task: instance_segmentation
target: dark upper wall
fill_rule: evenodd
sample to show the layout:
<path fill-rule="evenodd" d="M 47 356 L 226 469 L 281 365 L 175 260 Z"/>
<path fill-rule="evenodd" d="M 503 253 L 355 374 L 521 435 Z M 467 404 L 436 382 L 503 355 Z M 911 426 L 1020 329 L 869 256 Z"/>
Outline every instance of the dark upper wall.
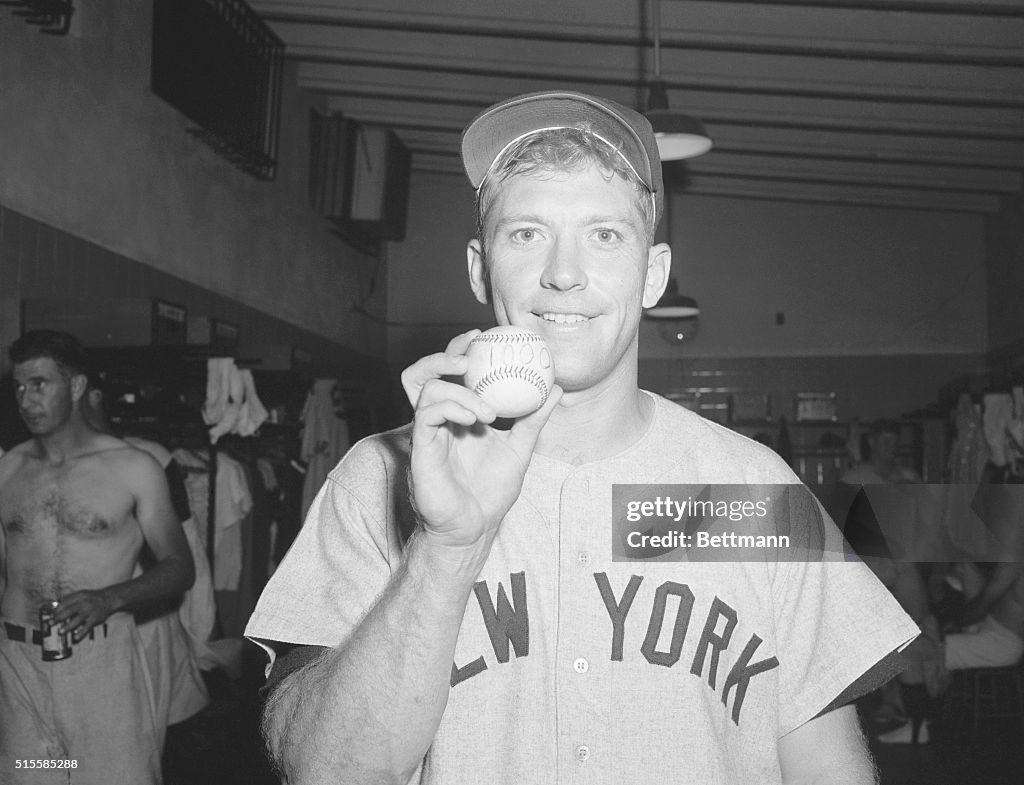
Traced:
<path fill-rule="evenodd" d="M 702 306 L 700 334 L 687 351 L 688 356 L 836 356 L 982 353 L 986 346 L 986 295 L 984 219 L 977 215 L 898 209 L 685 196 L 673 198 L 671 245 L 681 288 L 696 297 Z M 649 356 L 667 356 L 663 342 L 651 342 Z M 776 325 L 777 313 L 784 313 L 784 324 Z"/>
<path fill-rule="evenodd" d="M 696 296 L 703 308 L 700 331 L 693 343 L 679 348 L 663 342 L 650 322 L 640 325 L 641 383 L 661 393 L 692 384 L 679 369 L 717 369 L 721 363 L 748 380 L 748 389 L 763 389 L 778 398 L 776 412 L 788 412 L 793 389 L 839 392 L 845 417 L 893 415 L 934 402 L 940 384 L 983 363 L 986 342 L 985 236 L 983 219 L 974 215 L 684 196 L 672 198 L 671 242 L 682 289 Z M 388 275 L 389 354 L 392 364 L 401 366 L 424 354 L 440 350 L 455 333 L 493 323 L 489 309 L 473 300 L 466 279 L 465 241 L 474 234 L 472 189 L 461 177 L 417 172 L 412 186 L 407 240 L 390 248 Z M 775 313 L 785 313 L 785 325 L 775 326 Z M 764 368 L 786 369 L 773 375 Z"/>
<path fill-rule="evenodd" d="M 984 353 L 986 346 L 985 222 L 979 215 L 686 196 L 671 199 L 671 240 L 674 270 L 684 291 L 696 297 L 702 306 L 700 334 L 684 355 L 707 357 L 791 356 L 849 356 Z M 460 177 L 417 173 L 412 187 L 407 241 L 392 247 L 389 259 L 389 319 L 406 323 L 390 330 L 391 345 L 412 351 L 465 325 L 485 326 L 491 313 L 472 298 L 466 279 L 465 242 L 474 233 L 471 187 Z M 641 332 L 641 357 L 674 357 L 680 350 L 664 344 L 646 322 Z M 785 325 L 775 326 L 777 312 L 785 313 Z"/>
<path fill-rule="evenodd" d="M 309 96 L 294 88 L 294 74 L 286 70 L 278 178 L 269 184 L 242 173 L 187 133 L 189 121 L 148 90 L 152 4 L 130 0 L 93 0 L 76 8 L 76 32 L 67 38 L 42 35 L 5 10 L 0 16 L 0 204 L 55 228 L 364 353 L 383 357 L 385 346 L 383 327 L 352 311 L 367 295 L 367 282 L 378 261 L 355 252 L 328 231 L 324 221 L 306 203 Z M 0 330 L 9 330 L 10 311 L 21 295 L 16 282 L 0 281 Z M 382 304 L 385 287 L 378 287 L 377 298 Z"/>
<path fill-rule="evenodd" d="M 987 224 L 987 237 L 989 249 L 989 282 L 988 295 L 990 349 L 997 352 L 1009 349 L 1019 349 L 1015 354 L 1024 355 L 1024 321 L 1021 317 L 1022 299 L 1024 292 L 1024 198 L 1005 198 L 1001 212 L 989 217 Z"/>

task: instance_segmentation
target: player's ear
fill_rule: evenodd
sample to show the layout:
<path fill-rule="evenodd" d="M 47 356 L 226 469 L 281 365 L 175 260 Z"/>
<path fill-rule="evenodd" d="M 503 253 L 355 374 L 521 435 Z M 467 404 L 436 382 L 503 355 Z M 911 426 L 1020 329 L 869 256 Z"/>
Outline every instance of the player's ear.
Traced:
<path fill-rule="evenodd" d="M 668 281 L 671 264 L 671 249 L 666 243 L 660 243 L 652 246 L 649 252 L 643 296 L 643 308 L 649 308 L 657 304 L 665 289 Z"/>
<path fill-rule="evenodd" d="M 74 401 L 80 400 L 87 390 L 88 384 L 88 379 L 85 374 L 77 373 L 71 376 L 70 384 L 72 399 Z"/>
<path fill-rule="evenodd" d="M 467 245 L 467 263 L 470 286 L 477 301 L 485 305 L 490 303 L 490 284 L 483 249 L 478 239 L 472 239 Z"/>

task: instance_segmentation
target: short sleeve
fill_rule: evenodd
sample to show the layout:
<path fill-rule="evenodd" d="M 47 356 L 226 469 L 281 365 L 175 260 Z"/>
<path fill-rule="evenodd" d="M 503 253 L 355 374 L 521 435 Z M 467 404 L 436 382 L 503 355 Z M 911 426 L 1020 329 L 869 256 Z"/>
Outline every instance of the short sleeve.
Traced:
<path fill-rule="evenodd" d="M 826 558 L 819 561 L 810 560 L 781 562 L 776 565 L 772 588 L 780 665 L 779 704 L 779 736 L 784 735 L 816 716 L 866 673 L 919 635 L 918 628 L 889 592 L 860 560 L 845 561 Z M 835 527 L 826 517 L 825 526 Z"/>
<path fill-rule="evenodd" d="M 264 642 L 335 647 L 343 642 L 375 602 L 388 583 L 400 557 L 400 545 L 395 533 L 393 474 L 401 470 L 387 467 L 381 455 L 359 445 L 329 475 L 310 507 L 303 528 L 264 589 L 244 633 L 267 650 L 273 662 L 274 653 Z"/>

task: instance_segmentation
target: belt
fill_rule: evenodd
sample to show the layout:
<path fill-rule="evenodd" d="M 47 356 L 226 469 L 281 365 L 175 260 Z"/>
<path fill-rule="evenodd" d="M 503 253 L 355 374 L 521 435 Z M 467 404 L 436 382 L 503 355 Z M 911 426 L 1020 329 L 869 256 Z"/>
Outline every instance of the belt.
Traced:
<path fill-rule="evenodd" d="M 10 640 L 23 643 L 30 642 L 35 645 L 41 645 L 43 636 L 41 630 L 34 628 L 27 628 L 19 625 L 4 621 L 3 626 L 7 636 Z M 95 641 L 98 633 L 104 640 L 108 634 L 107 624 L 104 623 L 91 629 L 89 633 L 81 640 L 77 643 L 82 643 L 86 639 Z"/>

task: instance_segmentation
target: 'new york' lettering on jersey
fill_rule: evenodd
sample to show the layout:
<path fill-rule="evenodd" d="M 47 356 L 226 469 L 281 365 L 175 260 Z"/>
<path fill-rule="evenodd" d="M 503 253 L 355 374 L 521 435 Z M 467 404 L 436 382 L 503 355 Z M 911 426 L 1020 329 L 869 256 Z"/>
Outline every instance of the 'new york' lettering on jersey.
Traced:
<path fill-rule="evenodd" d="M 493 651 L 495 663 L 502 664 L 510 662 L 510 649 L 517 658 L 529 656 L 530 629 L 527 579 L 524 571 L 509 575 L 512 601 L 500 581 L 493 595 L 485 580 L 474 584 L 474 593 Z M 650 609 L 646 635 L 632 656 L 642 656 L 650 665 L 671 668 L 679 664 L 690 629 L 695 596 L 687 584 L 667 581 L 658 586 Z M 694 646 L 689 669 L 690 676 L 702 678 L 706 667 L 706 684 L 712 690 L 718 689 L 718 675 L 723 653 L 730 649 L 732 635 L 738 620 L 737 611 L 715 595 Z M 743 702 L 752 678 L 779 666 L 779 661 L 775 655 L 751 662 L 763 639 L 756 634 L 752 634 L 740 653 L 736 655 L 721 687 L 721 703 L 727 708 L 732 697 L 731 720 L 739 726 Z M 624 661 L 625 622 L 644 576 L 632 575 L 621 597 L 616 598 L 606 572 L 593 573 L 596 587 L 609 614 L 609 661 Z M 465 665 L 452 664 L 451 687 L 484 673 L 488 668 L 486 656 L 482 654 Z M 659 650 L 658 644 L 667 623 L 671 625 L 671 643 L 667 649 Z M 667 609 L 669 595 L 679 599 L 673 619 L 669 619 Z M 724 622 L 724 628 L 718 632 L 720 622 Z"/>

